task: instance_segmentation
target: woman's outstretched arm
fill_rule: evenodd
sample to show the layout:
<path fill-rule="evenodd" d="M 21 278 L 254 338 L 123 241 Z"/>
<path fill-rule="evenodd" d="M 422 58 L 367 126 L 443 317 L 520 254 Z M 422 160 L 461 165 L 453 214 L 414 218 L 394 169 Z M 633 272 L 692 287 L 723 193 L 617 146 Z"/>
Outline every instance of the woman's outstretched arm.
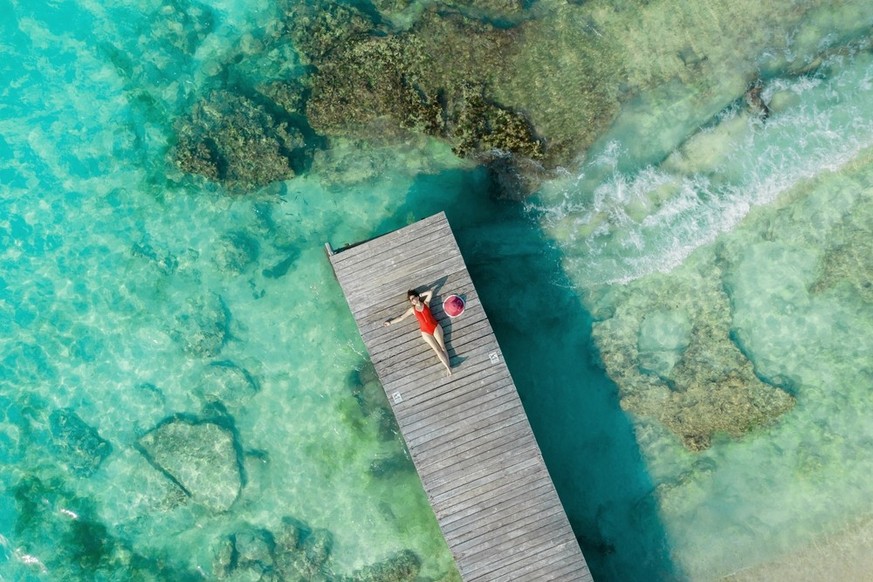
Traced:
<path fill-rule="evenodd" d="M 405 319 L 412 314 L 413 308 L 411 307 L 405 311 L 402 315 L 394 318 L 388 318 L 382 325 L 387 326 L 397 322 Z"/>

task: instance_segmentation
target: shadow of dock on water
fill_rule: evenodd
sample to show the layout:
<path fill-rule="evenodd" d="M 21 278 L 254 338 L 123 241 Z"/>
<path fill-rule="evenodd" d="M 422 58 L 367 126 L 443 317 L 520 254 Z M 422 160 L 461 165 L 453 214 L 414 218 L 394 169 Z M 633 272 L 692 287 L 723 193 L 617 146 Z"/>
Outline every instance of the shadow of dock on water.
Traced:
<path fill-rule="evenodd" d="M 381 233 L 406 225 L 410 216 L 420 219 L 445 210 L 479 295 L 497 337 L 556 488 L 595 581 L 634 581 L 681 580 L 687 578 L 671 559 L 669 541 L 659 515 L 652 482 L 634 436 L 632 422 L 618 404 L 618 389 L 601 368 L 591 334 L 593 320 L 563 269 L 561 251 L 545 237 L 535 220 L 518 202 L 493 200 L 488 196 L 489 178 L 484 170 L 455 170 L 420 176 L 410 190 L 405 207 L 378 228 Z M 439 253 L 439 249 L 421 249 L 425 253 Z"/>

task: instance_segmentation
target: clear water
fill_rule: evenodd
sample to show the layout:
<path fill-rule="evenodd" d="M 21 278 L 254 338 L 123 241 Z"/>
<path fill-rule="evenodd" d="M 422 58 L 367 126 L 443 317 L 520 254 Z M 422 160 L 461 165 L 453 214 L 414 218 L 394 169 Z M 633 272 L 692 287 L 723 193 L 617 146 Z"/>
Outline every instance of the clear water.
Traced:
<path fill-rule="evenodd" d="M 445 209 L 498 336 L 573 526 L 597 580 L 816 579 L 819 571 L 862 580 L 872 571 L 870 493 L 873 296 L 870 291 L 873 197 L 873 60 L 869 46 L 870 6 L 744 5 L 707 9 L 653 2 L 636 12 L 589 4 L 584 22 L 573 4 L 542 2 L 537 15 L 552 31 L 542 46 L 571 53 L 581 28 L 610 38 L 624 58 L 630 100 L 584 158 L 524 204 L 491 200 L 487 173 L 454 158 L 447 146 L 427 140 L 364 149 L 338 140 L 307 174 L 244 198 L 183 177 L 166 162 L 173 122 L 214 79 L 215 72 L 242 53 L 253 60 L 252 77 L 294 76 L 300 69 L 294 53 L 259 56 L 257 39 L 274 25 L 274 3 L 231 0 L 205 5 L 152 2 L 0 2 L 0 451 L 0 580 L 214 579 L 213 561 L 223 539 L 252 527 L 278 531 L 286 515 L 333 534 L 327 571 L 344 575 L 409 548 L 422 559 L 422 580 L 455 580 L 458 576 L 401 442 L 384 419 L 379 392 L 359 385 L 368 375 L 365 350 L 321 248 L 369 237 Z M 736 346 L 762 380 L 796 397 L 793 410 L 737 439 L 716 435 L 708 450 L 692 454 L 658 421 L 620 406 L 620 398 L 638 388 L 640 340 L 685 345 L 677 321 L 693 321 L 717 331 L 704 347 L 717 360 L 726 344 Z M 221 417 L 238 440 L 245 484 L 228 512 L 185 501 L 137 448 L 138 439 L 169 416 Z M 57 441 L 57 411 L 67 408 L 100 433 L 112 450 L 91 474 Z M 765 124 L 749 115 L 736 98 L 757 70 L 772 112 Z M 670 302 L 670 318 L 653 331 L 645 316 Z M 676 54 L 709 56 L 687 74 Z M 600 357 L 617 351 L 631 355 L 623 364 Z M 528 65 L 550 66 L 552 52 Z M 218 395 L 226 412 L 207 406 Z M 665 327 L 672 337 L 648 337 Z"/>

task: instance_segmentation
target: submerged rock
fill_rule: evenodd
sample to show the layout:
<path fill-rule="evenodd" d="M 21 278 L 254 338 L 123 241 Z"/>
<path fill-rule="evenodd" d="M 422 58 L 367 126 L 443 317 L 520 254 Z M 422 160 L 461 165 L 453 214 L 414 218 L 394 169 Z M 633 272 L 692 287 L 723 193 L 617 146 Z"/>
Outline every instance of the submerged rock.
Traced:
<path fill-rule="evenodd" d="M 220 402 L 228 406 L 238 405 L 248 400 L 260 391 L 260 383 L 248 370 L 229 360 L 223 360 L 210 363 L 205 369 L 195 393 L 205 402 Z"/>
<path fill-rule="evenodd" d="M 414 465 L 405 450 L 392 455 L 378 457 L 370 463 L 369 472 L 372 476 L 380 478 L 391 478 L 400 473 L 409 473 L 414 471 Z"/>
<path fill-rule="evenodd" d="M 282 517 L 280 526 L 274 535 L 276 546 L 276 551 L 286 553 L 290 552 L 292 553 L 300 550 L 304 539 L 310 534 L 311 530 L 308 525 L 301 521 L 289 516 Z"/>
<path fill-rule="evenodd" d="M 333 545 L 333 536 L 329 531 L 322 529 L 311 530 L 306 524 L 292 518 L 284 518 L 282 528 L 276 539 L 276 564 L 279 571 L 284 578 L 290 580 L 323 580 L 326 574 L 326 567 Z"/>
<path fill-rule="evenodd" d="M 108 525 L 100 521 L 92 499 L 78 496 L 71 492 L 62 479 L 30 476 L 24 479 L 10 481 L 7 485 L 8 497 L 15 502 L 15 509 L 10 513 L 14 520 L 15 554 L 32 558 L 32 579 L 36 579 L 39 571 L 52 573 L 51 579 L 66 580 L 196 580 L 200 577 L 183 569 L 176 569 L 162 561 L 141 555 L 127 546 L 123 539 L 115 536 Z"/>
<path fill-rule="evenodd" d="M 147 32 L 154 42 L 154 46 L 171 47 L 187 55 L 192 55 L 214 29 L 215 24 L 212 10 L 209 6 L 189 0 L 178 1 L 174 0 L 164 0 L 150 18 Z"/>
<path fill-rule="evenodd" d="M 51 413 L 49 420 L 54 450 L 61 456 L 69 467 L 78 475 L 88 477 L 95 473 L 102 462 L 108 457 L 112 450 L 111 444 L 100 436 L 97 430 L 86 423 L 74 412 L 69 409 L 58 409 Z"/>
<path fill-rule="evenodd" d="M 262 581 L 271 580 L 291 582 L 412 582 L 417 579 L 421 566 L 421 559 L 411 550 L 402 550 L 377 563 L 355 571 L 349 575 L 342 575 L 332 571 L 329 564 L 333 543 L 333 536 L 329 531 L 322 529 L 311 529 L 306 523 L 287 515 L 273 531 L 249 525 L 220 540 L 214 548 L 213 571 L 217 579 L 239 581 L 243 580 Z"/>
<path fill-rule="evenodd" d="M 378 438 L 381 442 L 395 441 L 400 431 L 381 384 L 371 363 L 362 363 L 361 369 L 357 369 L 350 374 L 347 380 L 347 384 L 350 389 L 356 405 L 345 406 L 341 404 L 340 409 L 343 415 L 356 430 L 362 430 L 364 426 L 363 419 L 368 418 L 374 421 Z"/>
<path fill-rule="evenodd" d="M 621 407 L 636 415 L 656 420 L 676 434 L 688 449 L 697 451 L 709 448 L 716 433 L 738 438 L 758 427 L 769 424 L 794 406 L 795 398 L 779 387 L 766 384 L 759 378 L 752 363 L 732 340 L 730 306 L 718 276 L 706 279 L 696 275 L 685 280 L 675 276 L 673 280 L 658 276 L 633 284 L 611 317 L 594 325 L 593 334 L 606 370 L 619 387 Z"/>
<path fill-rule="evenodd" d="M 133 256 L 140 257 L 146 259 L 156 266 L 163 274 L 170 274 L 175 272 L 179 265 L 178 259 L 166 250 L 159 251 L 145 240 L 139 243 L 135 243 L 132 247 L 131 252 Z"/>
<path fill-rule="evenodd" d="M 272 534 L 268 531 L 263 529 L 247 528 L 233 535 L 232 539 L 235 552 L 236 567 L 261 572 L 269 572 L 274 566 L 273 549 L 275 545 Z"/>
<path fill-rule="evenodd" d="M 285 516 L 276 532 L 248 525 L 221 540 L 214 551 L 213 568 L 215 574 L 219 579 L 238 580 L 276 580 L 300 582 L 312 582 L 332 580 L 325 567 L 329 558 L 333 543 L 333 536 L 326 530 L 311 530 L 304 522 Z"/>
<path fill-rule="evenodd" d="M 172 153 L 175 163 L 185 172 L 203 176 L 211 180 L 246 189 L 263 186 L 272 182 L 292 178 L 295 174 L 291 163 L 296 151 L 304 146 L 304 140 L 299 130 L 274 116 L 263 107 L 247 97 L 226 91 L 217 91 L 195 105 L 190 115 L 177 121 L 176 128 L 178 141 Z"/>
<path fill-rule="evenodd" d="M 312 127 L 324 135 L 366 137 L 412 131 L 446 139 L 460 157 L 473 157 L 493 150 L 536 159 L 542 157 L 543 145 L 522 113 L 501 105 L 481 79 L 482 65 L 499 63 L 499 55 L 511 46 L 513 33 L 456 13 L 446 14 L 428 11 L 412 30 L 396 33 L 388 31 L 361 14 L 345 8 L 331 8 L 299 18 L 291 23 L 292 33 L 305 56 L 315 67 L 306 113 Z M 347 27 L 344 35 L 324 26 L 328 15 Z M 477 43 L 468 42 L 475 36 Z"/>
<path fill-rule="evenodd" d="M 222 235 L 213 247 L 213 259 L 217 266 L 223 271 L 235 274 L 241 274 L 250 268 L 258 259 L 260 252 L 260 245 L 257 239 L 242 230 Z"/>
<path fill-rule="evenodd" d="M 412 582 L 416 580 L 421 568 L 421 560 L 415 553 L 409 550 L 403 550 L 382 561 L 353 572 L 348 578 L 348 582 Z"/>
<path fill-rule="evenodd" d="M 209 294 L 201 298 L 189 300 L 183 311 L 176 318 L 178 326 L 173 333 L 174 338 L 182 344 L 184 350 L 190 354 L 203 357 L 216 355 L 221 349 L 229 336 L 230 313 L 221 297 L 213 294 Z"/>
<path fill-rule="evenodd" d="M 749 111 L 753 115 L 764 121 L 769 117 L 770 113 L 769 105 L 764 101 L 763 94 L 764 86 L 762 81 L 758 80 L 748 89 L 744 95 L 744 100 Z"/>
<path fill-rule="evenodd" d="M 210 421 L 197 421 L 174 417 L 160 425 L 139 439 L 139 448 L 149 461 L 180 486 L 194 501 L 213 511 L 219 512 L 228 510 L 239 496 L 243 485 L 239 459 L 240 448 L 231 431 Z"/>

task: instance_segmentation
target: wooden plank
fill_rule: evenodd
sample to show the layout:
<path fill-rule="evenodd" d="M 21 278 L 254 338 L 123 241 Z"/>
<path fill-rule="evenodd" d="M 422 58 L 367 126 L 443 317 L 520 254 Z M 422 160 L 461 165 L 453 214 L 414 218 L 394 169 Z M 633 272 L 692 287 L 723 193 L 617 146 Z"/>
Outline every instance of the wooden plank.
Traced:
<path fill-rule="evenodd" d="M 479 536 L 456 542 L 450 536 L 446 536 L 448 541 L 460 557 L 471 558 L 476 557 L 474 561 L 485 567 L 492 565 L 500 566 L 505 563 L 506 557 L 503 551 L 521 553 L 533 548 L 540 549 L 540 544 L 551 545 L 547 538 L 566 516 L 554 511 L 543 517 L 533 515 L 526 518 L 512 523 L 511 528 L 501 530 L 499 536 L 494 536 L 493 532 L 485 531 Z"/>
<path fill-rule="evenodd" d="M 485 475 L 479 475 L 475 479 L 471 479 L 442 488 L 442 490 L 428 491 L 432 503 L 441 504 L 455 498 L 459 498 L 459 495 L 472 498 L 499 488 L 503 481 L 511 478 L 517 481 L 535 475 L 547 474 L 544 467 L 537 463 L 535 459 L 529 459 L 521 463 L 495 471 Z"/>
<path fill-rule="evenodd" d="M 564 541 L 563 537 L 551 538 L 541 536 L 547 543 L 539 544 L 541 548 L 531 547 L 524 551 L 515 552 L 517 559 L 510 558 L 504 561 L 474 562 L 474 566 L 468 573 L 473 580 L 535 580 L 539 582 L 544 579 L 553 568 L 563 560 L 569 560 L 574 557 L 566 547 L 576 543 L 575 539 Z M 564 581 L 573 580 L 572 575 L 560 579 Z M 578 572 L 578 563 L 575 568 Z"/>
<path fill-rule="evenodd" d="M 541 490 L 539 494 L 529 496 L 515 502 L 512 506 L 506 505 L 490 512 L 479 512 L 474 519 L 468 519 L 456 522 L 453 527 L 444 526 L 443 530 L 446 536 L 452 539 L 456 543 L 482 536 L 490 536 L 492 530 L 508 527 L 518 527 L 530 518 L 543 519 L 550 516 L 551 512 L 557 513 L 563 510 L 548 503 L 552 500 L 547 498 L 550 492 Z M 543 511 L 544 504 L 547 508 Z"/>
<path fill-rule="evenodd" d="M 361 309 L 383 302 L 388 298 L 393 298 L 398 295 L 405 297 L 409 289 L 429 283 L 433 279 L 438 279 L 446 273 L 459 273 L 463 271 L 463 265 L 458 252 L 445 252 L 436 256 L 420 253 L 402 263 L 402 267 L 394 266 L 386 262 L 374 264 L 365 271 L 345 271 L 340 280 L 350 301 L 354 301 L 358 314 Z M 371 295 L 377 301 L 365 302 Z M 384 270 L 391 274 L 383 274 Z"/>
<path fill-rule="evenodd" d="M 525 424 L 521 420 L 513 419 L 512 422 L 508 422 L 502 426 L 491 426 L 481 429 L 479 433 L 470 433 L 464 434 L 454 439 L 443 440 L 442 442 L 429 442 L 426 447 L 419 452 L 418 447 L 407 442 L 407 446 L 412 450 L 414 449 L 419 457 L 424 457 L 427 453 L 434 454 L 442 454 L 447 450 L 451 450 L 453 447 L 462 446 L 468 443 L 480 443 L 487 442 L 492 444 L 498 441 L 501 437 L 501 433 L 505 433 L 510 430 L 514 430 L 519 425 L 524 426 Z"/>
<path fill-rule="evenodd" d="M 438 471 L 451 464 L 452 460 L 469 455 L 473 456 L 495 447 L 496 443 L 505 439 L 511 440 L 513 438 L 520 440 L 528 436 L 529 428 L 523 423 L 516 423 L 505 427 L 498 437 L 492 438 L 485 437 L 468 439 L 464 442 L 459 442 L 453 447 L 447 447 L 442 450 L 436 450 L 429 448 L 415 449 L 416 462 L 420 465 L 423 471 Z"/>
<path fill-rule="evenodd" d="M 339 266 L 357 263 L 363 257 L 383 252 L 393 252 L 401 241 L 410 236 L 410 231 L 400 229 L 358 245 L 348 248 L 335 249 L 335 254 L 331 258 L 331 262 Z M 416 228 L 411 232 L 419 236 L 423 236 L 431 232 L 448 228 L 448 222 L 439 220 L 438 214 L 415 223 Z"/>
<path fill-rule="evenodd" d="M 468 560 L 473 563 L 468 572 L 472 574 L 481 575 L 488 573 L 493 575 L 499 572 L 517 572 L 526 566 L 533 566 L 533 569 L 548 568 L 553 565 L 556 559 L 569 557 L 568 545 L 576 540 L 572 538 L 568 539 L 560 533 L 550 531 L 545 524 L 542 528 L 529 529 L 516 538 L 506 541 L 514 550 L 515 559 L 511 556 L 497 556 L 493 550 L 484 552 L 479 560 Z"/>
<path fill-rule="evenodd" d="M 505 367 L 501 354 L 495 343 L 490 342 L 486 344 L 480 343 L 473 349 L 464 351 L 463 355 L 466 359 L 465 364 L 454 369 L 450 380 L 454 382 L 480 373 L 493 367 Z M 398 371 L 386 376 L 379 375 L 386 388 L 392 391 L 401 390 L 408 386 L 420 384 L 422 380 L 433 375 L 433 367 L 428 363 L 419 367 L 411 367 L 415 364 L 410 364 L 411 368 L 405 375 Z M 493 353 L 497 356 L 497 363 L 492 363 L 488 357 Z M 381 361 L 381 368 L 385 368 L 385 363 Z M 380 366 L 376 366 L 377 372 L 380 372 Z"/>
<path fill-rule="evenodd" d="M 488 497 L 477 502 L 469 502 L 465 500 L 453 506 L 451 512 L 446 514 L 440 521 L 442 527 L 448 532 L 458 522 L 464 524 L 468 523 L 482 515 L 486 515 L 503 510 L 505 506 L 511 507 L 531 495 L 538 495 L 549 490 L 548 484 L 544 484 L 543 480 L 539 479 L 529 488 L 522 488 L 514 483 L 507 483 L 505 487 L 493 491 Z"/>
<path fill-rule="evenodd" d="M 521 406 L 516 394 L 508 393 L 503 393 L 502 398 L 486 400 L 482 398 L 475 401 L 475 405 L 464 407 L 455 407 L 451 414 L 440 424 L 440 432 L 459 430 L 464 430 L 469 423 L 503 411 L 511 411 L 514 416 L 518 414 L 517 407 Z M 409 418 L 404 419 L 405 428 L 404 433 L 412 442 L 424 434 L 432 432 L 433 428 L 430 418 L 426 417 L 412 423 Z"/>
<path fill-rule="evenodd" d="M 447 221 L 443 213 L 332 255 L 330 261 L 395 414 L 400 431 L 464 581 L 531 580 L 590 580 L 590 574 L 553 486 L 496 339 Z M 447 347 L 453 362 L 453 375 L 448 378 L 434 351 L 422 341 L 415 320 L 387 327 L 382 322 L 407 310 L 406 288 L 436 284 L 443 283 L 431 308 L 444 330 Z M 465 297 L 467 307 L 463 316 L 451 320 L 444 315 L 439 299 L 454 292 Z"/>
<path fill-rule="evenodd" d="M 423 434 L 416 435 L 416 437 L 407 439 L 407 443 L 413 446 L 419 446 L 426 443 L 430 446 L 438 446 L 444 443 L 453 441 L 457 437 L 461 437 L 467 434 L 475 434 L 479 430 L 499 431 L 501 426 L 517 421 L 519 414 L 520 404 L 513 403 L 509 406 L 503 406 L 496 409 L 484 411 L 472 421 L 464 423 L 454 424 L 446 429 L 438 430 L 433 429 Z"/>

